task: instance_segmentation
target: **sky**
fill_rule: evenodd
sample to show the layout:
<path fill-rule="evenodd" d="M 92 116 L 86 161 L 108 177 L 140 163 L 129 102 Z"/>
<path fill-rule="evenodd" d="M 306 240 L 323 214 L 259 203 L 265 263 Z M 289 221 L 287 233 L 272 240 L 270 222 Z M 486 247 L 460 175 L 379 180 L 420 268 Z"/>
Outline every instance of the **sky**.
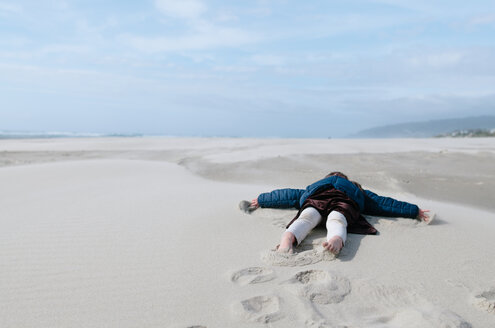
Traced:
<path fill-rule="evenodd" d="M 211 0 L 117 0 L 16 1 L 0 0 L 0 131 L 46 131 L 155 134 L 178 136 L 290 137 L 316 138 L 344 137 L 363 129 L 389 124 L 495 114 L 495 1 L 355 0 L 294 1 L 272 0 L 228 1 Z"/>

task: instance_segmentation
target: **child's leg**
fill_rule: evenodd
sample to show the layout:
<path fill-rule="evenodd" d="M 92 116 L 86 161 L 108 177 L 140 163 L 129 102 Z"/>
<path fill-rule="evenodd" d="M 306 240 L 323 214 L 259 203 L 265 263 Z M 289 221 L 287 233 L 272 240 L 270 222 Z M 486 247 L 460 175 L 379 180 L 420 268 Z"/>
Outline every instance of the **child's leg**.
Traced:
<path fill-rule="evenodd" d="M 333 210 L 329 215 L 326 222 L 327 234 L 327 242 L 322 243 L 325 248 L 336 254 L 340 252 L 346 240 L 347 228 L 347 222 L 345 216 L 339 212 Z"/>
<path fill-rule="evenodd" d="M 317 210 L 312 207 L 308 207 L 302 211 L 300 215 L 287 229 L 282 236 L 281 242 L 280 243 L 279 250 L 283 251 L 287 251 L 291 249 L 294 242 L 300 243 L 309 233 L 313 229 L 318 225 L 321 220 L 321 216 Z"/>

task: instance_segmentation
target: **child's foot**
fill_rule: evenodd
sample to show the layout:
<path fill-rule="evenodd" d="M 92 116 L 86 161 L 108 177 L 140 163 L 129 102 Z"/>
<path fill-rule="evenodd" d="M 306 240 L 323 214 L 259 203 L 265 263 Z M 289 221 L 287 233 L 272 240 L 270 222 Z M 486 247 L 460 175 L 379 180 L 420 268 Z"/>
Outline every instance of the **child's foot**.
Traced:
<path fill-rule="evenodd" d="M 290 232 L 286 231 L 282 236 L 280 243 L 277 247 L 276 250 L 277 252 L 292 253 L 293 251 L 293 245 L 295 241 L 296 240 L 294 235 Z"/>
<path fill-rule="evenodd" d="M 322 244 L 324 248 L 325 249 L 336 255 L 339 254 L 339 253 L 343 247 L 343 242 L 342 238 L 338 236 L 334 236 L 327 241 Z"/>
<path fill-rule="evenodd" d="M 279 253 L 284 253 L 293 254 L 293 247 L 285 248 L 281 248 L 280 244 L 275 247 L 275 251 Z"/>

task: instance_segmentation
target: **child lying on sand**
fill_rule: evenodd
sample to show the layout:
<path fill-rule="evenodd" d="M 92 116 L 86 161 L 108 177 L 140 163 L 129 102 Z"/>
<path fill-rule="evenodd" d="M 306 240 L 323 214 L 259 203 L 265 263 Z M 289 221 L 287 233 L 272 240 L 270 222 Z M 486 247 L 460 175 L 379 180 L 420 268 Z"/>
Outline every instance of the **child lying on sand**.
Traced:
<path fill-rule="evenodd" d="M 280 243 L 277 247 L 278 252 L 292 252 L 294 244 L 300 244 L 313 228 L 319 225 L 325 225 L 327 230 L 327 239 L 323 244 L 323 248 L 337 255 L 345 244 L 347 232 L 359 234 L 376 234 L 377 230 L 366 221 L 362 214 L 377 216 L 416 218 L 429 224 L 432 218 L 428 214 L 429 210 L 424 210 L 413 204 L 378 195 L 368 190 L 364 190 L 357 182 L 348 180 L 347 176 L 340 172 L 332 172 L 323 179 L 311 184 L 305 189 L 279 189 L 266 193 L 261 194 L 250 202 L 242 200 L 240 207 L 247 212 L 253 211 L 259 207 L 270 208 L 295 208 L 299 210 L 294 219 L 287 225 L 286 230 L 282 235 Z"/>

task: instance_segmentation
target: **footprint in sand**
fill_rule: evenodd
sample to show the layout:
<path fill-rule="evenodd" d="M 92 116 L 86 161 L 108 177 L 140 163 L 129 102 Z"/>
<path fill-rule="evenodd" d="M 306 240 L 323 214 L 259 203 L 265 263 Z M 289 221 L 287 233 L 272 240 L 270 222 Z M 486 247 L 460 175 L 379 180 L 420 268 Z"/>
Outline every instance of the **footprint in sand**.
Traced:
<path fill-rule="evenodd" d="M 362 281 L 353 283 L 353 289 L 352 293 L 354 297 L 358 296 L 356 306 L 352 311 L 352 317 L 355 322 L 367 327 L 403 327 L 434 328 L 438 327 L 459 328 L 469 328 L 472 326 L 458 315 L 450 310 L 437 307 L 413 290 L 397 286 L 388 286 L 370 283 L 369 281 Z"/>
<path fill-rule="evenodd" d="M 280 302 L 278 297 L 274 296 L 257 296 L 240 301 L 242 302 L 234 304 L 234 313 L 247 321 L 264 323 L 268 323 L 276 321 L 282 318 L 283 316 L 280 310 Z M 266 282 L 275 279 L 275 274 L 272 269 L 260 267 L 250 267 L 238 271 L 232 274 L 231 281 L 240 285 L 254 284 Z"/>
<path fill-rule="evenodd" d="M 250 267 L 238 271 L 232 274 L 231 281 L 238 284 L 243 286 L 249 284 L 254 284 L 266 282 L 275 279 L 275 274 L 273 270 L 267 268 L 257 267 Z"/>
<path fill-rule="evenodd" d="M 326 271 L 318 270 L 309 270 L 305 271 L 299 272 L 287 282 L 292 285 L 293 289 L 298 295 L 310 300 L 312 302 L 320 304 L 332 304 L 339 303 L 344 300 L 345 296 L 349 294 L 351 290 L 350 282 L 347 278 L 336 275 Z"/>
<path fill-rule="evenodd" d="M 490 313 L 495 313 L 495 287 L 492 287 L 487 290 L 474 295 L 474 301 L 473 303 L 481 309 L 486 311 Z"/>
<path fill-rule="evenodd" d="M 308 250 L 295 253 L 290 253 L 278 252 L 274 250 L 265 251 L 261 255 L 261 259 L 266 263 L 277 266 L 304 266 L 316 263 L 323 261 L 328 261 L 335 260 L 336 256 L 328 251 L 320 251 L 313 249 Z"/>
<path fill-rule="evenodd" d="M 360 323 L 367 327 L 401 327 L 424 328 L 435 328 L 439 327 L 452 328 L 471 328 L 471 325 L 453 312 L 446 310 L 439 310 L 416 308 L 412 306 L 408 308 L 398 309 L 387 314 L 379 314 L 367 317 L 361 318 Z"/>
<path fill-rule="evenodd" d="M 274 296 L 257 296 L 242 301 L 234 306 L 234 311 L 236 313 L 247 321 L 263 323 L 270 323 L 278 320 L 282 318 L 283 316 L 280 310 L 280 302 L 278 297 Z"/>
<path fill-rule="evenodd" d="M 332 323 L 324 322 L 326 321 L 321 321 L 307 320 L 304 325 L 307 328 L 352 328 L 346 325 L 340 325 Z"/>

